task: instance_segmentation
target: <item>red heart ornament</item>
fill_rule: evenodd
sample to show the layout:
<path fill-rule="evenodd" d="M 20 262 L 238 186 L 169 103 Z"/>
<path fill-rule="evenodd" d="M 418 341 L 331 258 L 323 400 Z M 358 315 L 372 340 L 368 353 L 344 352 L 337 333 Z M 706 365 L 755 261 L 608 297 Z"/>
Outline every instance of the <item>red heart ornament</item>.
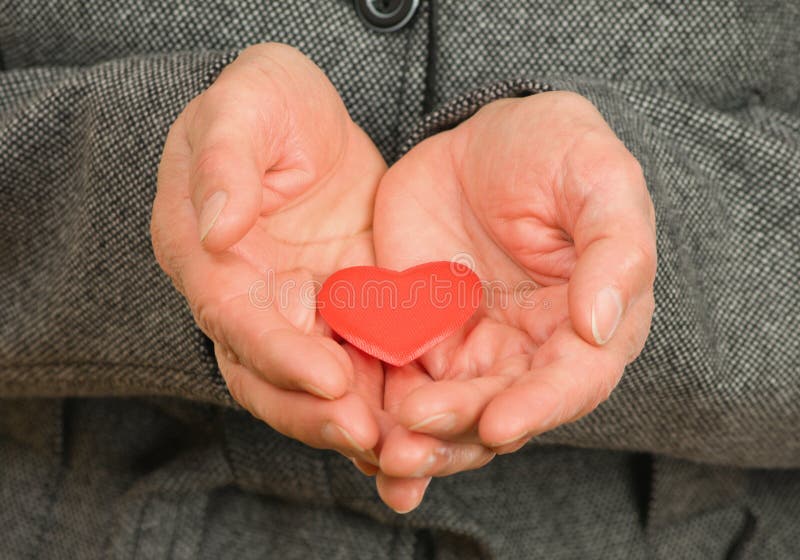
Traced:
<path fill-rule="evenodd" d="M 442 261 L 422 264 L 400 272 L 369 266 L 358 266 L 339 270 L 327 279 L 320 290 L 317 300 L 319 310 L 324 320 L 342 337 L 361 350 L 392 365 L 401 366 L 411 362 L 461 327 L 476 312 L 482 297 L 482 286 L 479 278 L 469 267 L 457 262 Z"/>

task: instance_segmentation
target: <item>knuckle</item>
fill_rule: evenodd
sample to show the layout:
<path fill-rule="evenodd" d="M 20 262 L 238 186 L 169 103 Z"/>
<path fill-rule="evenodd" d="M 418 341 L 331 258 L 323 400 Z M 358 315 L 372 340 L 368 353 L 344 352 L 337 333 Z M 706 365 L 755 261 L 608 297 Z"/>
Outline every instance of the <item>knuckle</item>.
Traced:
<path fill-rule="evenodd" d="M 617 385 L 621 377 L 622 369 L 618 371 L 604 368 L 600 371 L 590 384 L 584 390 L 585 400 L 579 406 L 574 409 L 574 413 L 569 420 L 571 422 L 579 419 L 595 410 L 604 402 L 609 399 Z"/>
<path fill-rule="evenodd" d="M 643 172 L 640 164 L 636 158 L 631 154 L 620 140 L 615 137 L 609 145 L 610 151 L 606 149 L 605 153 L 598 154 L 598 158 L 594 164 L 595 170 L 605 185 L 613 185 L 617 188 L 624 187 L 629 192 L 634 192 L 632 188 L 643 184 Z M 613 157 L 607 157 L 612 153 Z"/>
<path fill-rule="evenodd" d="M 228 391 L 232 398 L 244 408 L 252 413 L 251 407 L 243 387 L 242 375 L 230 370 L 226 370 L 221 367 L 221 371 L 223 375 Z"/>
<path fill-rule="evenodd" d="M 252 369 L 264 375 L 274 375 L 276 372 L 271 368 L 270 359 L 274 346 L 271 332 L 267 330 L 263 330 L 258 332 L 252 341 L 241 341 L 241 344 L 246 346 L 246 363 Z"/>
<path fill-rule="evenodd" d="M 277 57 L 293 59 L 306 59 L 305 55 L 298 49 L 288 44 L 277 42 L 264 42 L 248 47 L 242 54 L 247 57 L 265 57 L 269 59 Z"/>
<path fill-rule="evenodd" d="M 203 332 L 210 338 L 218 343 L 225 344 L 224 337 L 221 336 L 221 332 L 219 326 L 219 321 L 220 313 L 219 306 L 212 302 L 208 301 L 200 301 L 191 306 L 194 318 L 196 323 Z"/>
<path fill-rule="evenodd" d="M 539 95 L 548 95 L 547 99 L 552 103 L 554 108 L 565 111 L 572 112 L 588 110 L 588 109 L 595 110 L 594 105 L 585 97 L 575 92 L 567 91 L 558 91 L 554 92 L 549 92 Z"/>
<path fill-rule="evenodd" d="M 633 263 L 634 267 L 643 271 L 648 285 L 652 285 L 655 279 L 657 258 L 655 242 L 636 243 L 633 255 Z"/>
<path fill-rule="evenodd" d="M 270 419 L 271 411 L 264 399 L 260 399 L 247 390 L 247 386 L 244 372 L 238 372 L 232 368 L 221 368 L 228 391 L 233 399 L 253 417 L 274 427 Z"/>
<path fill-rule="evenodd" d="M 156 218 L 156 214 L 158 210 L 156 206 L 154 206 L 154 213 L 150 223 L 150 233 L 153 252 L 157 262 L 162 269 L 167 273 L 169 269 L 169 260 L 165 250 L 164 230 L 160 223 Z"/>
<path fill-rule="evenodd" d="M 192 128 L 196 128 L 198 124 L 208 124 L 207 118 L 211 115 L 230 106 L 232 93 L 231 87 L 226 82 L 226 80 L 217 80 L 194 100 L 195 104 L 192 122 Z"/>
<path fill-rule="evenodd" d="M 552 411 L 547 420 L 546 425 L 541 426 L 541 430 L 549 430 L 564 423 L 567 416 L 567 404 L 565 401 L 565 395 L 572 394 L 568 391 L 564 391 L 565 387 L 561 385 L 565 380 L 545 378 L 538 384 L 537 395 L 537 399 L 543 409 Z"/>
<path fill-rule="evenodd" d="M 596 394 L 585 411 L 586 414 L 596 409 L 599 405 L 608 400 L 616 387 L 621 377 L 617 372 L 609 372 L 609 374 L 600 377 L 597 389 Z"/>
<path fill-rule="evenodd" d="M 235 69 L 241 71 L 240 76 L 257 89 L 270 91 L 273 97 L 277 95 L 286 95 L 291 88 L 302 84 L 302 79 L 310 77 L 315 80 L 320 80 L 324 75 L 308 57 L 296 48 L 285 44 L 268 42 L 255 45 L 243 51 L 238 60 L 231 66 Z"/>
<path fill-rule="evenodd" d="M 519 100 L 522 107 L 529 107 L 537 112 L 541 112 L 545 108 L 556 117 L 566 117 L 572 119 L 584 111 L 588 109 L 594 110 L 594 105 L 585 97 L 575 92 L 569 91 L 551 91 L 540 93 L 535 95 L 524 97 Z"/>
<path fill-rule="evenodd" d="M 165 272 L 169 273 L 171 270 L 171 258 L 167 250 L 168 243 L 165 238 L 165 232 L 159 223 L 155 219 L 151 221 L 150 233 L 151 235 L 151 240 L 154 256 L 158 264 Z"/>
<path fill-rule="evenodd" d="M 227 346 L 224 346 L 223 350 L 225 357 L 228 361 L 234 365 L 240 365 L 241 363 L 240 359 L 232 349 Z"/>
<path fill-rule="evenodd" d="M 644 184 L 645 180 L 644 176 L 644 172 L 641 164 L 620 142 L 623 153 L 621 169 L 623 176 L 627 179 L 627 184 Z"/>
<path fill-rule="evenodd" d="M 302 79 L 311 79 L 319 83 L 324 83 L 328 80 L 314 62 L 301 51 L 290 45 L 279 43 L 265 43 L 261 48 L 254 52 L 253 61 L 262 79 L 277 92 L 283 91 L 283 84 L 300 84 Z"/>
<path fill-rule="evenodd" d="M 157 263 L 171 281 L 173 285 L 180 293 L 186 295 L 182 278 L 183 270 L 182 259 L 180 249 L 175 242 L 172 241 L 168 231 L 163 228 L 158 220 L 152 219 L 150 228 L 153 253 Z"/>
<path fill-rule="evenodd" d="M 242 397 L 247 399 L 249 404 L 249 410 L 252 416 L 273 427 L 277 430 L 285 434 L 285 430 L 281 430 L 279 426 L 275 426 L 272 420 L 272 409 L 261 399 L 249 394 L 245 391 L 247 395 Z"/>
<path fill-rule="evenodd" d="M 581 171 L 579 175 L 582 180 L 594 190 L 602 191 L 622 189 L 627 193 L 636 193 L 636 197 L 645 184 L 643 171 L 641 165 L 620 139 L 605 124 L 601 126 L 592 126 L 585 130 L 576 141 L 568 159 L 573 166 Z"/>
<path fill-rule="evenodd" d="M 185 287 L 179 270 L 175 275 L 168 275 L 174 288 L 180 293 L 184 295 L 186 294 Z"/>
<path fill-rule="evenodd" d="M 234 351 L 227 345 L 222 343 L 215 343 L 215 353 L 217 357 L 218 361 L 223 359 L 227 362 L 232 365 L 240 365 L 241 363 L 238 357 Z"/>
<path fill-rule="evenodd" d="M 170 136 L 173 132 L 173 129 L 177 131 L 179 124 L 186 130 L 192 127 L 198 110 L 198 107 L 204 97 L 211 89 L 215 87 L 213 83 L 208 89 L 191 99 L 184 109 L 173 124 L 169 131 Z M 224 75 L 225 70 L 223 70 Z"/>

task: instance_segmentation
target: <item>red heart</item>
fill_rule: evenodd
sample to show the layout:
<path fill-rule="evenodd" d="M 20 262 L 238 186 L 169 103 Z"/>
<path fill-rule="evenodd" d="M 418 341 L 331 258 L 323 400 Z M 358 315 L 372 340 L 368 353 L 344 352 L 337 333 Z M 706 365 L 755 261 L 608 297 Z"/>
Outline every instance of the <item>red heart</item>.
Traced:
<path fill-rule="evenodd" d="M 340 335 L 359 349 L 392 365 L 401 366 L 412 361 L 458 329 L 473 315 L 481 301 L 482 291 L 480 280 L 470 268 L 460 263 L 442 261 L 422 264 L 400 272 L 369 266 L 359 266 L 339 270 L 327 279 L 319 292 L 317 301 L 322 318 Z"/>

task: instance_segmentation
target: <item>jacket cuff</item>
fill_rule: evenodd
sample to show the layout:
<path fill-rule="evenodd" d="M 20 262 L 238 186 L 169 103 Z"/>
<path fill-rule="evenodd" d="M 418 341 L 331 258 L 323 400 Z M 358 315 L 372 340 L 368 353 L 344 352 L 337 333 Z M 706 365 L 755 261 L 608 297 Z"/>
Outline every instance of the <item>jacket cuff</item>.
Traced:
<path fill-rule="evenodd" d="M 85 67 L 29 68 L 0 73 L 0 145 L 4 149 L 0 164 L 0 207 L 8 208 L 0 227 L 3 244 L 0 278 L 0 397 L 162 394 L 223 403 L 231 401 L 211 359 L 202 351 L 203 343 L 186 304 L 156 264 L 148 232 L 161 149 L 171 124 L 190 100 L 209 86 L 239 52 L 193 52 L 163 55 L 136 56 Z"/>

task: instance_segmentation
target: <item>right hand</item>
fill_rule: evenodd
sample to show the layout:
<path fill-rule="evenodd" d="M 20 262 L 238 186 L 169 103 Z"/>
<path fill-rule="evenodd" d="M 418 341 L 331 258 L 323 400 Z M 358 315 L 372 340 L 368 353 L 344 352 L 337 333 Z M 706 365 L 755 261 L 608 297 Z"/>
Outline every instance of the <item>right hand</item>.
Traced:
<path fill-rule="evenodd" d="M 225 69 L 210 88 L 190 102 L 169 130 L 160 165 L 151 225 L 152 243 L 158 262 L 186 298 L 199 327 L 213 340 L 217 361 L 232 396 L 245 408 L 280 432 L 315 447 L 334 449 L 357 460 L 361 468 L 378 462 L 373 449 L 379 442 L 384 375 L 380 362 L 336 341 L 315 310 L 311 281 L 320 281 L 342 267 L 374 264 L 372 217 L 375 190 L 387 166 L 369 138 L 350 118 L 335 88 L 312 62 L 295 49 L 275 43 L 250 47 Z"/>

